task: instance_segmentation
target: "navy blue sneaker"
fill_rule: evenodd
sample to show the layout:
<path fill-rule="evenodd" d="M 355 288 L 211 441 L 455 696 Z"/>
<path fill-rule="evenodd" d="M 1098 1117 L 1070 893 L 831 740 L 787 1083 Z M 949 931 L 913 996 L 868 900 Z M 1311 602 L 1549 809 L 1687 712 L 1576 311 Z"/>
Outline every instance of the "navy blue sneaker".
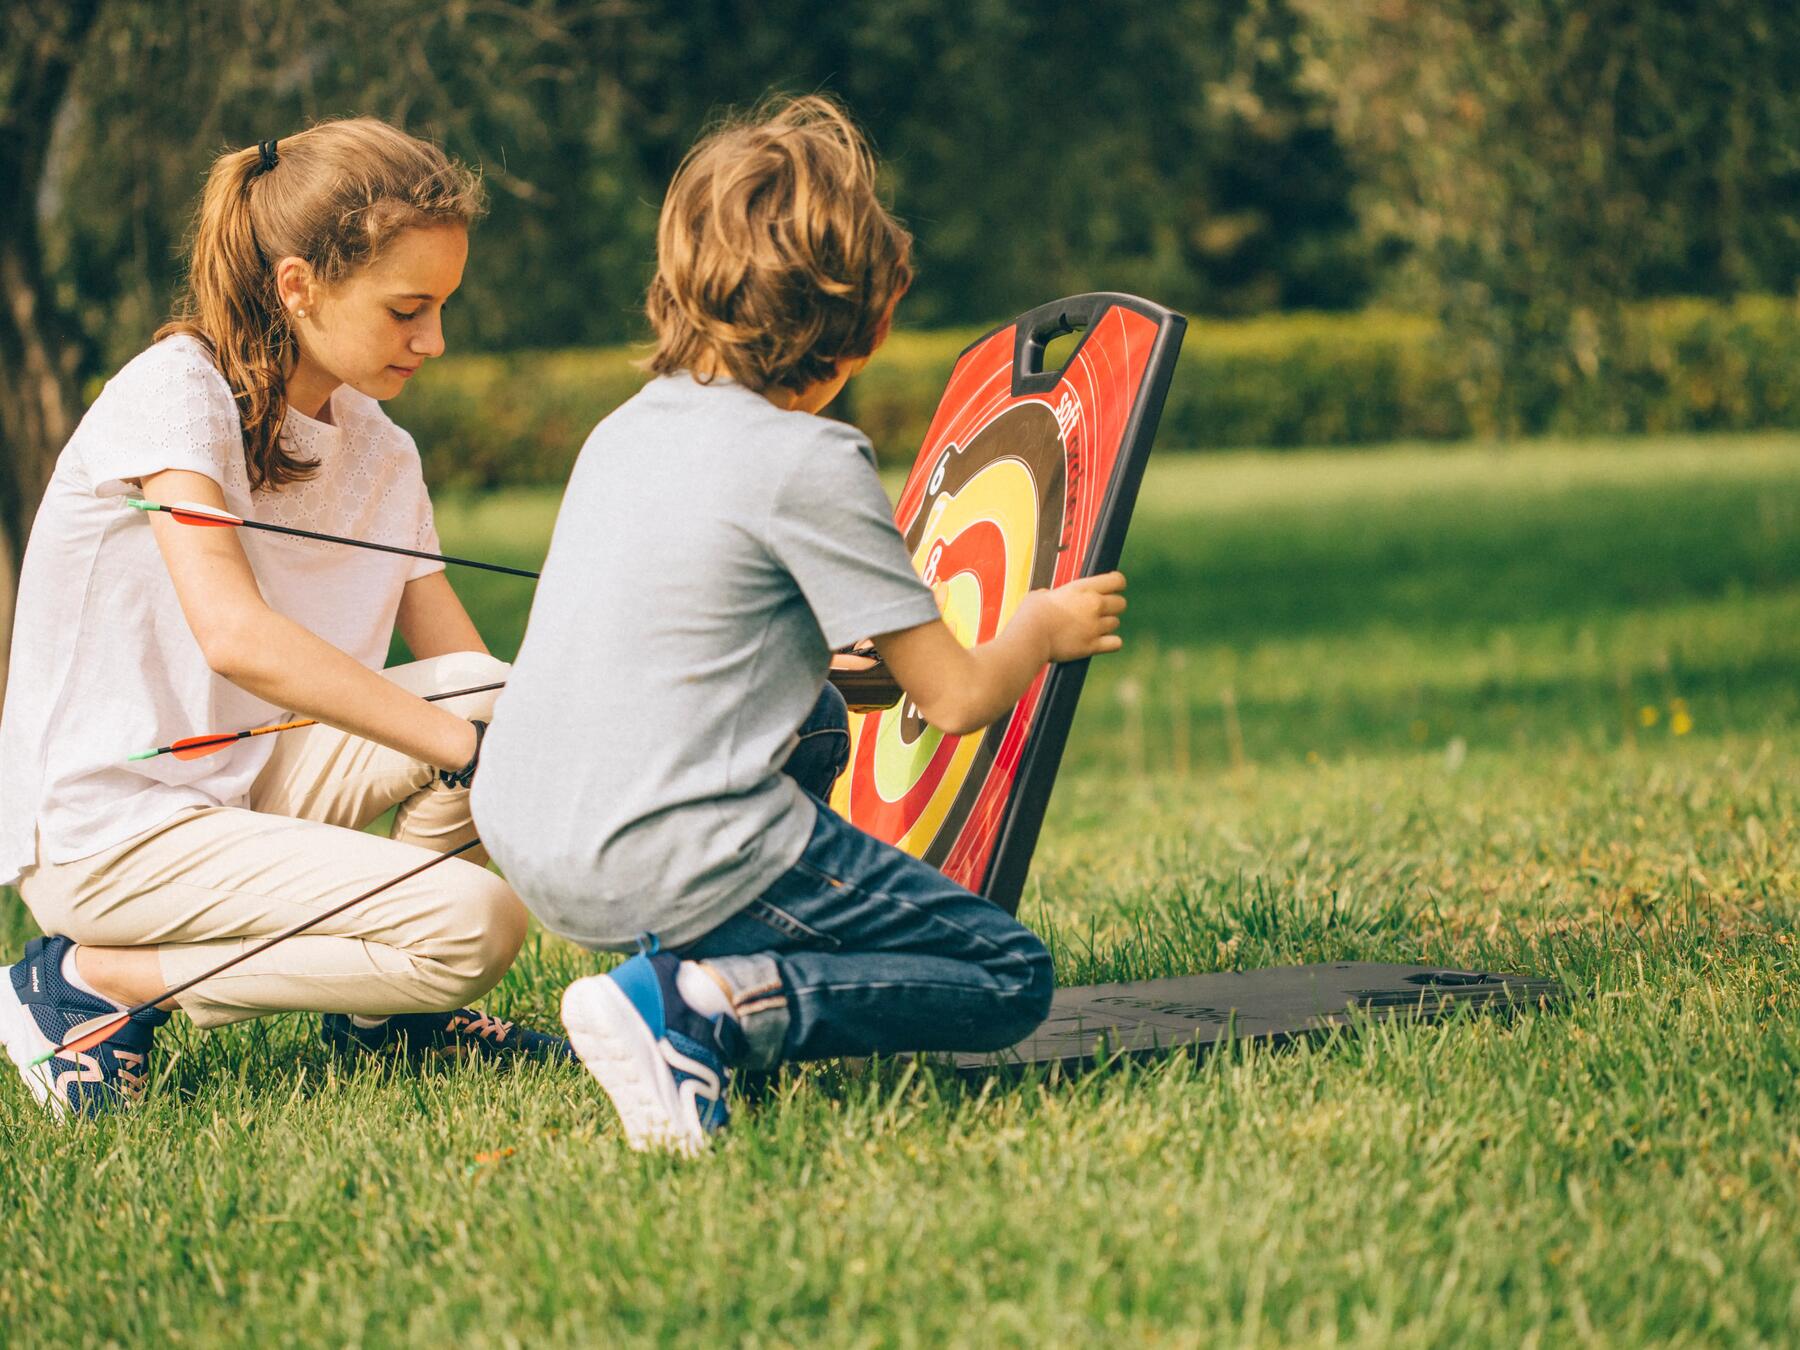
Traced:
<path fill-rule="evenodd" d="M 321 1029 L 322 1041 L 334 1050 L 377 1052 L 396 1050 L 410 1057 L 438 1056 L 492 1060 L 522 1057 L 551 1062 L 574 1062 L 575 1055 L 568 1041 L 466 1008 L 444 1013 L 395 1014 L 372 1027 L 359 1026 L 346 1014 L 324 1014 Z"/>
<path fill-rule="evenodd" d="M 669 953 L 636 955 L 608 974 L 584 978 L 571 984 L 562 998 L 562 1018 L 579 1057 L 610 1098 L 621 1119 L 629 1145 L 636 1150 L 665 1150 L 691 1156 L 704 1151 L 711 1136 L 726 1127 L 729 1118 L 725 1094 L 730 1075 L 720 1039 L 737 1030 L 723 1018 L 709 1020 L 692 1010 L 679 995 L 675 982 L 680 960 Z"/>
<path fill-rule="evenodd" d="M 118 1006 L 74 988 L 62 976 L 62 960 L 72 944 L 66 937 L 40 937 L 29 942 L 19 962 L 5 969 L 6 979 L 0 979 L 0 1039 L 34 1097 L 60 1117 L 71 1115 L 95 1116 L 136 1101 L 148 1085 L 155 1029 L 168 1020 L 169 1013 L 153 1009 L 136 1014 L 117 1033 L 88 1051 L 56 1057 L 34 1067 L 33 1062 L 68 1038 L 69 1032 L 94 1018 L 119 1011 Z"/>

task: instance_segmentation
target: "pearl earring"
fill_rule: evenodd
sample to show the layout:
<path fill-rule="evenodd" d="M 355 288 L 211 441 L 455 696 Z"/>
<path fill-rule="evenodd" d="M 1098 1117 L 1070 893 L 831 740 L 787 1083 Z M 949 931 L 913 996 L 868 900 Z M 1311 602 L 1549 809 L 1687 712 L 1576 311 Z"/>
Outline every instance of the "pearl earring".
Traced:
<path fill-rule="evenodd" d="M 298 308 L 295 312 L 297 318 L 304 319 L 308 312 L 303 308 Z"/>

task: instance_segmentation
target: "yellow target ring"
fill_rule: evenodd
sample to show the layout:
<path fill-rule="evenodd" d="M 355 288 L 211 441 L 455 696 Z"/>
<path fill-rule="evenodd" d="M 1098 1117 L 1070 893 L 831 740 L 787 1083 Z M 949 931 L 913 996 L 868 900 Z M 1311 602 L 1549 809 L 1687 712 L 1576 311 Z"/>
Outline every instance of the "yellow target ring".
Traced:
<path fill-rule="evenodd" d="M 956 491 L 933 500 L 912 561 L 922 576 L 938 585 L 944 621 L 966 647 L 995 634 L 1010 620 L 1030 588 L 1038 536 L 1038 490 L 1027 464 L 1010 456 L 985 466 Z M 876 720 L 872 786 L 883 803 L 899 803 L 922 779 L 942 744 L 944 734 L 927 724 L 910 744 L 903 739 L 905 703 L 882 713 L 852 717 L 850 761 L 854 765 L 871 717 Z M 961 737 L 952 751 L 950 762 L 929 797 L 894 842 L 910 854 L 921 855 L 944 823 L 986 732 Z M 957 559 L 957 545 L 972 528 L 990 524 L 1002 543 L 997 558 L 990 549 L 978 549 L 979 556 L 957 560 L 946 576 L 936 574 L 945 557 Z M 830 801 L 834 809 L 849 818 L 851 773 L 844 774 L 835 787 Z M 983 635 L 984 597 L 991 606 L 990 588 L 999 589 L 999 604 L 988 632 Z"/>

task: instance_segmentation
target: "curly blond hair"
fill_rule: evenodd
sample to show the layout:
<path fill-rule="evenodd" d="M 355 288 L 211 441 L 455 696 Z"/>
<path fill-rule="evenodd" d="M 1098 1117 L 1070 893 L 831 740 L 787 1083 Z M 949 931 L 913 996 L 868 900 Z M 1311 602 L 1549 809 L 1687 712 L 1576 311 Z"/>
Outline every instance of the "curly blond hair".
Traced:
<path fill-rule="evenodd" d="M 657 374 L 696 370 L 706 379 L 719 372 L 757 393 L 776 388 L 797 392 L 833 376 L 838 361 L 872 353 L 883 315 L 912 280 L 911 238 L 877 196 L 877 164 L 867 142 L 842 108 L 830 98 L 815 95 L 768 102 L 746 117 L 726 121 L 701 139 L 685 157 L 663 202 L 657 237 L 657 270 L 645 303 L 657 346 L 643 364 Z"/>

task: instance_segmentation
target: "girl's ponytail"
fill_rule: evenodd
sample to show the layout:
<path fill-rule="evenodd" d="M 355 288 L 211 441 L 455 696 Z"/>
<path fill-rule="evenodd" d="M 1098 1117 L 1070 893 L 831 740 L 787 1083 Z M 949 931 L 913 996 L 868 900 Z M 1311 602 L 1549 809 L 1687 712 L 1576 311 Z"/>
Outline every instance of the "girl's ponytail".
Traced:
<path fill-rule="evenodd" d="M 284 257 L 302 257 L 327 286 L 370 261 L 384 244 L 406 227 L 471 223 L 482 211 L 481 185 L 474 173 L 433 146 L 378 120 L 363 118 L 325 122 L 283 140 L 226 153 L 214 162 L 193 225 L 187 284 L 174 317 L 156 333 L 157 340 L 182 333 L 205 343 L 237 403 L 250 486 L 275 488 L 308 477 L 318 463 L 288 454 L 280 444 L 287 380 L 296 367 L 300 348 L 288 314 L 277 295 L 274 267 Z"/>
<path fill-rule="evenodd" d="M 263 155 L 253 147 L 222 155 L 212 166 L 195 220 L 186 294 L 179 315 L 156 334 L 159 340 L 174 333 L 188 333 L 206 342 L 236 401 L 244 434 L 246 463 L 252 487 L 279 486 L 309 476 L 318 463 L 285 453 L 278 442 L 285 409 L 284 386 L 298 355 L 289 317 L 277 298 L 272 264 L 259 249 L 251 213 L 251 193 L 262 170 Z"/>

